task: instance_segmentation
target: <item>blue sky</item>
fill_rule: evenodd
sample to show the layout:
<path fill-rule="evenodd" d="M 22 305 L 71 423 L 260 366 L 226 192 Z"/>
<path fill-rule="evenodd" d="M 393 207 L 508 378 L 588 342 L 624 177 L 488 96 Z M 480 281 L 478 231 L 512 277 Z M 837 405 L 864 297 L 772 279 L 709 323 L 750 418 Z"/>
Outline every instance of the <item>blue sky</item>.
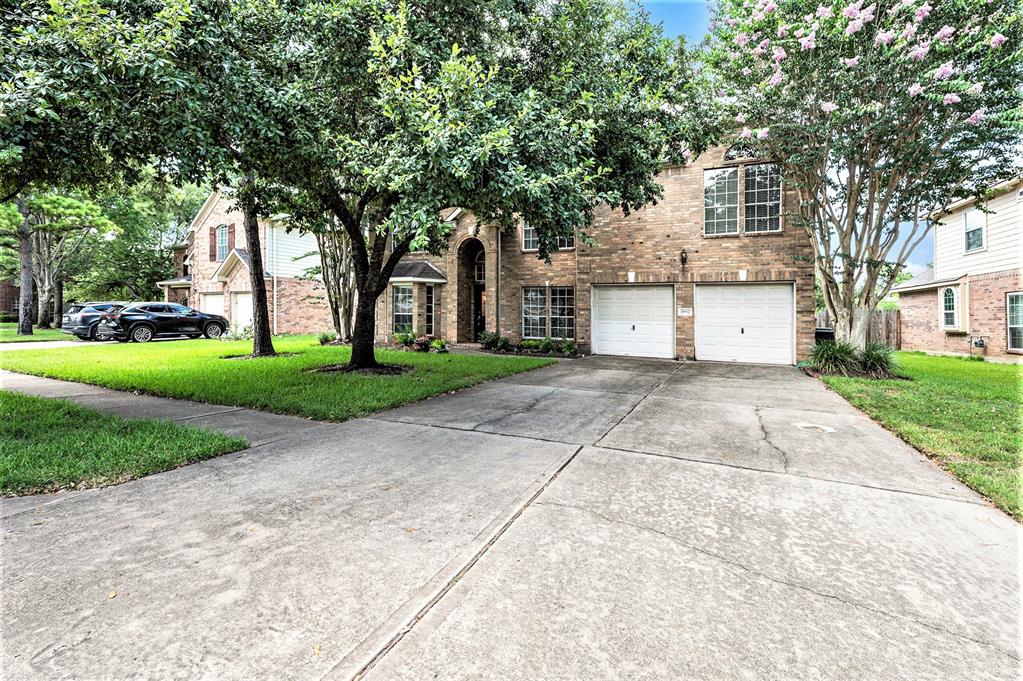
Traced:
<path fill-rule="evenodd" d="M 700 42 L 706 34 L 710 17 L 709 4 L 698 0 L 660 0 L 656 2 L 643 2 L 642 4 L 650 14 L 653 22 L 662 24 L 666 33 L 671 36 L 684 35 L 691 46 Z M 924 271 L 927 263 L 933 261 L 933 231 L 915 250 L 909 257 L 909 269 L 915 274 Z"/>

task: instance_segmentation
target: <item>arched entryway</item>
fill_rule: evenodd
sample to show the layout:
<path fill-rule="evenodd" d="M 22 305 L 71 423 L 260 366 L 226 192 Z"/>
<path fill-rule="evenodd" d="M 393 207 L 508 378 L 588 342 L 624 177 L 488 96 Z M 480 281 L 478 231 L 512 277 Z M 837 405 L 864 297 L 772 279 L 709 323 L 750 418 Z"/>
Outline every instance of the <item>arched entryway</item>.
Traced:
<path fill-rule="evenodd" d="M 480 332 L 486 330 L 486 312 L 487 294 L 485 286 L 486 278 L 485 249 L 483 243 L 477 238 L 468 238 L 460 244 L 458 254 L 457 293 L 457 342 L 472 342 L 477 340 Z"/>

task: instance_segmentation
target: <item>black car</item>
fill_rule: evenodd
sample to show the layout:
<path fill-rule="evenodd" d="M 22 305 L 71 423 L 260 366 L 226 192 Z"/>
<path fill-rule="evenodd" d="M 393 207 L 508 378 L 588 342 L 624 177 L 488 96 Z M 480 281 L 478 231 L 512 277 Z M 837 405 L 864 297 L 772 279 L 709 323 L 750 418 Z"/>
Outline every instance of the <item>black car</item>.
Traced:
<path fill-rule="evenodd" d="M 205 335 L 208 339 L 220 337 L 228 327 L 228 320 L 224 317 L 201 312 L 178 304 L 160 302 L 134 303 L 117 309 L 113 308 L 102 315 L 97 332 L 99 338 L 112 338 L 120 342 L 147 342 L 158 337 L 179 337 L 184 336 L 195 338 Z"/>
<path fill-rule="evenodd" d="M 61 331 L 75 336 L 83 340 L 96 340 L 98 325 L 102 315 L 114 308 L 123 307 L 129 303 L 119 301 L 99 301 L 95 302 L 74 303 L 62 317 Z"/>

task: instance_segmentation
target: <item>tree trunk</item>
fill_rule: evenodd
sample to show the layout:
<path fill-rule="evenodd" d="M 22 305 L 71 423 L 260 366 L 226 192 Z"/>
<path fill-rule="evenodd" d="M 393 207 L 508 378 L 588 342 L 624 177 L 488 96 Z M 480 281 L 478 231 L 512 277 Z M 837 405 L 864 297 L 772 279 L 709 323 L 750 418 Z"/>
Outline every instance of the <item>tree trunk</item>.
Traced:
<path fill-rule="evenodd" d="M 249 258 L 250 283 L 252 292 L 253 320 L 253 349 L 252 356 L 257 357 L 275 355 L 271 333 L 268 310 L 268 305 L 255 198 L 250 194 L 243 196 L 243 219 Z M 244 184 L 250 184 L 253 180 L 253 173 L 250 171 Z"/>
<path fill-rule="evenodd" d="M 63 281 L 59 280 L 55 283 L 54 294 L 54 298 L 53 317 L 58 326 L 61 326 L 63 313 L 64 301 L 64 288 Z"/>
<path fill-rule="evenodd" d="M 32 245 L 27 208 L 23 200 L 19 199 L 17 205 L 22 217 L 18 230 L 20 277 L 19 306 L 19 318 L 17 335 L 32 335 L 33 291 L 32 260 Z"/>
<path fill-rule="evenodd" d="M 350 239 L 343 230 L 338 229 L 325 232 L 315 233 L 321 262 L 321 277 L 327 294 L 336 340 L 343 341 L 350 341 L 352 337 L 352 320 L 355 300 L 354 267 Z"/>
<path fill-rule="evenodd" d="M 872 308 L 857 304 L 851 309 L 838 309 L 834 324 L 835 326 L 836 340 L 849 343 L 861 350 L 865 348 L 868 338 Z"/>
<path fill-rule="evenodd" d="M 38 290 L 37 311 L 37 328 L 44 329 L 51 327 L 52 293 L 52 289 L 48 286 L 43 286 Z"/>
<path fill-rule="evenodd" d="M 374 350 L 375 320 L 376 297 L 366 294 L 360 289 L 356 306 L 355 323 L 352 338 L 352 352 L 350 362 L 351 368 L 375 368 L 379 366 L 376 360 Z"/>

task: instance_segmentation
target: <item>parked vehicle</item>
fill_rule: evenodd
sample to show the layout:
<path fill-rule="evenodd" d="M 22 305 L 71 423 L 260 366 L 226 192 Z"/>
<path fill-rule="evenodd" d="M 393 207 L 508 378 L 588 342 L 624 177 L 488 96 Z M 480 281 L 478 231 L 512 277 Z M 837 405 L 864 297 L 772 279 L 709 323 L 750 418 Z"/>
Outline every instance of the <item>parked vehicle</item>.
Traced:
<path fill-rule="evenodd" d="M 83 340 L 97 340 L 97 331 L 99 322 L 103 314 L 113 308 L 126 306 L 128 303 L 121 301 L 99 301 L 95 302 L 84 302 L 71 305 L 67 312 L 62 316 L 61 331 L 75 336 Z"/>
<path fill-rule="evenodd" d="M 112 309 L 102 315 L 96 334 L 102 338 L 112 338 L 120 342 L 148 342 L 156 338 L 179 337 L 184 336 L 192 338 L 203 336 L 210 338 L 219 338 L 228 327 L 228 321 L 225 317 L 201 312 L 178 304 L 158 302 L 145 302 Z"/>

